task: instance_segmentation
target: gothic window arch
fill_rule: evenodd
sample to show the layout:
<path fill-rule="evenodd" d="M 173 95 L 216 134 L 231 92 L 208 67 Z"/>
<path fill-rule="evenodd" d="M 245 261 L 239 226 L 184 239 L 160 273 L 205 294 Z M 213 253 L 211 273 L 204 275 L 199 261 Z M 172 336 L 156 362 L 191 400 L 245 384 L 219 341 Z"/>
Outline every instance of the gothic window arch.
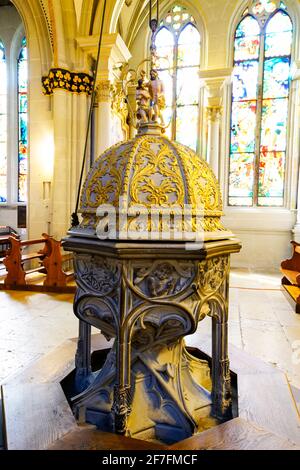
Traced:
<path fill-rule="evenodd" d="M 289 107 L 291 61 L 293 38 L 293 25 L 286 6 L 283 1 L 262 0 L 252 2 L 245 11 L 235 31 L 234 44 L 234 65 L 232 93 L 229 183 L 229 205 L 249 207 L 280 207 L 284 205 L 284 196 L 287 148 L 287 131 Z"/>
<path fill-rule="evenodd" d="M 4 45 L 2 40 L 0 38 L 0 202 L 3 203 L 7 202 L 7 73 L 6 54 Z"/>
<path fill-rule="evenodd" d="M 159 28 L 156 34 L 155 39 L 156 52 L 158 57 L 158 67 L 159 75 L 165 84 L 166 96 L 166 108 L 164 112 L 165 123 L 169 124 L 166 132 L 172 140 L 176 140 L 190 147 L 195 150 L 199 150 L 200 114 L 200 95 L 199 76 L 201 44 L 201 39 L 195 19 L 185 7 L 176 3 L 159 23 Z"/>

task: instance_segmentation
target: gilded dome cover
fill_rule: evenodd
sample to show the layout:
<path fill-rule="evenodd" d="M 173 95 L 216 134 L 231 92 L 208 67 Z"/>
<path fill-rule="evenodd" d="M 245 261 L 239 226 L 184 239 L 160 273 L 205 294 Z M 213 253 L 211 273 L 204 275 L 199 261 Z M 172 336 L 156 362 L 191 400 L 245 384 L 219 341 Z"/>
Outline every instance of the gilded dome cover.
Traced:
<path fill-rule="evenodd" d="M 194 219 L 197 214 L 201 213 L 201 227 L 205 234 L 205 238 L 225 238 L 228 233 L 221 223 L 222 209 L 222 201 L 220 189 L 217 179 L 208 164 L 189 148 L 177 142 L 170 141 L 167 137 L 153 133 L 140 134 L 132 140 L 120 143 L 108 149 L 94 163 L 87 176 L 82 190 L 80 211 L 83 219 L 80 227 L 95 230 L 100 218 L 96 214 L 98 207 L 104 205 L 110 205 L 114 207 L 118 218 L 122 210 L 130 214 L 131 209 L 138 206 L 150 211 L 155 206 L 171 212 L 180 208 L 184 210 L 189 209 L 193 216 L 192 231 L 200 230 L 195 226 Z M 131 216 L 128 221 L 132 231 L 135 217 Z M 122 197 L 122 206 L 120 206 L 120 197 Z"/>

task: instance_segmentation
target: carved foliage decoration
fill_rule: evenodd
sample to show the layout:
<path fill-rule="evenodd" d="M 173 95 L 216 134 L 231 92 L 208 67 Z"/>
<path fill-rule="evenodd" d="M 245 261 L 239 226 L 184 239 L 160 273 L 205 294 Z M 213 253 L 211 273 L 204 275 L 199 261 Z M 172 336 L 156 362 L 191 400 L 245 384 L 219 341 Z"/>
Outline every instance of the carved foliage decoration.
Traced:
<path fill-rule="evenodd" d="M 116 207 L 118 204 L 127 161 L 131 152 L 131 148 L 130 141 L 122 145 L 118 144 L 107 151 L 100 157 L 99 157 L 88 175 L 83 188 L 81 200 L 81 210 L 85 213 L 95 210 L 102 204 L 110 203 Z"/>
<path fill-rule="evenodd" d="M 116 261 L 102 257 L 85 255 L 85 256 L 75 256 L 76 276 L 76 281 L 79 287 L 84 291 L 95 293 L 100 296 L 105 296 L 110 294 L 116 287 L 119 283 L 121 270 L 119 265 Z"/>
<path fill-rule="evenodd" d="M 198 279 L 201 295 L 208 296 L 218 292 L 223 285 L 226 279 L 229 267 L 229 260 L 227 256 L 222 256 L 220 257 L 216 257 L 203 261 L 199 263 L 199 270 Z"/>
<path fill-rule="evenodd" d="M 187 147 L 177 149 L 181 155 L 182 160 L 187 164 L 185 165 L 186 171 L 186 176 L 189 187 L 192 200 L 192 204 L 198 205 L 201 204 L 204 208 L 207 214 L 211 213 L 213 216 L 213 213 L 222 214 L 222 199 L 219 184 L 214 174 L 208 164 L 197 156 L 192 150 Z"/>
<path fill-rule="evenodd" d="M 142 139 L 136 153 L 133 165 L 134 171 L 130 188 L 130 193 L 131 201 L 135 204 L 143 204 L 147 207 L 154 205 L 171 207 L 175 205 L 182 207 L 184 202 L 185 189 L 184 186 L 184 178 L 177 163 L 176 157 L 167 142 L 162 139 L 158 140 L 154 137 L 148 137 Z"/>

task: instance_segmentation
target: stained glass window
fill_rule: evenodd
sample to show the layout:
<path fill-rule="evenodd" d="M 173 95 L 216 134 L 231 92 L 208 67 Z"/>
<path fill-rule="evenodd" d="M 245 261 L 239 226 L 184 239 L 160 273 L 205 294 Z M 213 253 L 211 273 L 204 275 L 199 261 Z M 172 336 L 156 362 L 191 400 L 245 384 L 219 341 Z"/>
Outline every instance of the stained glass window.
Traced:
<path fill-rule="evenodd" d="M 166 125 L 168 123 L 167 134 L 170 138 L 190 147 L 197 151 L 199 144 L 199 107 L 200 95 L 199 76 L 198 72 L 200 64 L 200 36 L 193 17 L 184 6 L 174 5 L 169 11 L 165 17 L 160 23 L 159 27 L 155 40 L 156 51 L 158 58 L 158 64 L 159 76 L 163 81 L 165 86 L 166 100 L 166 108 L 164 111 L 164 118 Z"/>
<path fill-rule="evenodd" d="M 236 30 L 234 44 L 234 65 L 232 95 L 230 160 L 229 191 L 229 206 L 284 206 L 284 196 L 285 168 L 287 144 L 287 128 L 290 82 L 291 54 L 293 34 L 292 23 L 283 2 L 261 0 L 253 2 L 252 8 L 248 8 Z"/>
<path fill-rule="evenodd" d="M 0 203 L 4 203 L 7 202 L 7 75 L 6 64 L 5 49 L 2 41 L 0 39 Z"/>
<path fill-rule="evenodd" d="M 18 118 L 19 134 L 18 163 L 18 202 L 27 202 L 27 185 L 28 163 L 28 79 L 27 56 L 27 47 L 26 38 L 23 38 L 20 52 L 18 60 Z"/>

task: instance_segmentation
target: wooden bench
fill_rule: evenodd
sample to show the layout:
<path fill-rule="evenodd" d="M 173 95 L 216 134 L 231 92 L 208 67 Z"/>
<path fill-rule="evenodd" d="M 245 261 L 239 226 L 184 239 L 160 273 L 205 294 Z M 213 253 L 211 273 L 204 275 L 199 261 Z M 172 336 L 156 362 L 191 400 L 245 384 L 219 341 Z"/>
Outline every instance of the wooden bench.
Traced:
<path fill-rule="evenodd" d="M 0 261 L 2 261 L 2 259 L 5 255 L 5 253 L 9 248 L 9 236 L 13 236 L 18 239 L 19 237 L 18 233 L 11 227 L 9 226 L 0 226 Z"/>
<path fill-rule="evenodd" d="M 282 281 L 282 285 L 283 289 L 287 296 L 287 298 L 294 308 L 296 313 L 300 313 L 300 244 L 292 240 L 291 244 L 293 249 L 293 253 L 291 258 L 286 260 L 281 263 L 281 271 L 283 275 Z"/>
<path fill-rule="evenodd" d="M 6 253 L 10 246 L 9 237 L 10 236 L 0 236 L 0 263 L 3 263 L 3 261 L 5 258 Z"/>
<path fill-rule="evenodd" d="M 33 286 L 26 281 L 26 276 L 38 272 L 42 273 L 46 275 L 45 279 L 43 283 L 44 290 L 61 291 L 62 288 L 65 292 L 67 285 L 67 279 L 73 274 L 63 272 L 63 257 L 61 253 L 61 242 L 46 234 L 43 234 L 41 239 L 22 241 L 13 236 L 9 237 L 9 248 L 3 261 L 7 271 L 7 274 L 4 281 L 4 288 L 9 289 L 28 288 Z M 34 252 L 24 253 L 23 249 L 41 244 L 45 245 L 41 250 Z M 32 267 L 33 261 L 39 261 L 38 267 Z M 71 256 L 67 255 L 68 259 Z"/>

